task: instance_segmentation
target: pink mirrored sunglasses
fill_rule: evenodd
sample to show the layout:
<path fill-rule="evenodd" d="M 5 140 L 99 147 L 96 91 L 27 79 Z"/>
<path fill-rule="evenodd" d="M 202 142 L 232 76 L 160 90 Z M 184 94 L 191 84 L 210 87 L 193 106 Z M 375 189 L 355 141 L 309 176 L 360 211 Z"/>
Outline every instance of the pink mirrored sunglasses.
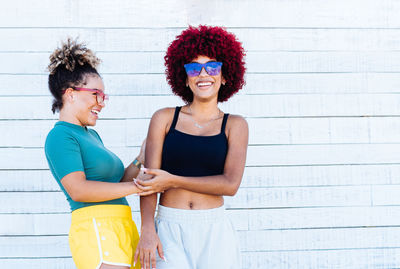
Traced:
<path fill-rule="evenodd" d="M 77 87 L 69 87 L 72 88 L 74 90 L 81 91 L 85 91 L 92 92 L 96 94 L 96 100 L 98 104 L 103 104 L 107 101 L 109 100 L 109 95 L 105 94 L 104 93 L 104 92 L 98 89 L 93 89 Z"/>

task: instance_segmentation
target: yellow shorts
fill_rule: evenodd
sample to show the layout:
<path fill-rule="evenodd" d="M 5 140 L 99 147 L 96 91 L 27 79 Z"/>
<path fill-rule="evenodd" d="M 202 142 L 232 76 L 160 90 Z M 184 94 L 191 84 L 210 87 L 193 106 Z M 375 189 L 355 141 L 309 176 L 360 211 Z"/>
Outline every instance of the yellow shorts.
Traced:
<path fill-rule="evenodd" d="M 73 260 L 78 269 L 96 269 L 100 267 L 102 263 L 112 265 L 126 266 L 136 268 L 141 268 L 139 262 L 133 267 L 133 259 L 139 239 L 139 235 L 135 224 L 132 219 L 131 208 L 125 205 L 96 205 L 78 209 L 72 212 L 72 217 L 69 235 L 69 242 Z"/>

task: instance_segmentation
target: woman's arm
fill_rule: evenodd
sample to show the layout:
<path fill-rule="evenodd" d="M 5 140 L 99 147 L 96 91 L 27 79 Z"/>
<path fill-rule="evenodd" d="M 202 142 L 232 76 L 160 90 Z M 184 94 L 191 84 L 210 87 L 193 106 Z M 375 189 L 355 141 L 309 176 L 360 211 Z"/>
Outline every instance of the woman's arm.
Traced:
<path fill-rule="evenodd" d="M 81 171 L 79 171 L 70 173 L 62 178 L 61 181 L 62 185 L 70 196 L 72 200 L 80 202 L 100 202 L 119 198 L 124 197 L 128 195 L 141 192 L 141 190 L 137 187 L 133 181 L 129 182 L 122 182 L 114 183 L 97 181 L 87 180 L 85 174 Z"/>
<path fill-rule="evenodd" d="M 141 234 L 134 258 L 135 262 L 136 262 L 139 256 L 142 267 L 146 268 L 150 268 L 150 260 L 154 269 L 156 265 L 156 250 L 158 249 L 159 257 L 164 258 L 160 240 L 155 230 L 154 220 L 154 216 L 157 203 L 157 194 L 155 193 L 148 196 L 144 196 L 140 198 L 141 218 Z M 145 167 L 158 168 L 161 168 L 162 149 L 169 119 L 174 115 L 172 109 L 163 109 L 155 112 L 151 120 L 146 141 Z"/>
<path fill-rule="evenodd" d="M 228 151 L 224 168 L 224 173 L 220 175 L 200 177 L 185 177 L 173 175 L 165 171 L 158 169 L 144 169 L 147 174 L 155 175 L 153 179 L 146 181 L 137 179 L 138 186 L 145 191 L 139 195 L 146 195 L 150 193 L 163 191 L 170 188 L 180 188 L 195 192 L 216 195 L 226 195 L 231 196 L 235 195 L 240 185 L 242 179 L 246 158 L 248 139 L 248 125 L 246 121 L 243 117 L 231 115 L 229 119 Z"/>
<path fill-rule="evenodd" d="M 100 202 L 120 198 L 132 194 L 142 192 L 131 179 L 135 178 L 139 173 L 140 169 L 132 163 L 125 169 L 124 175 L 120 182 L 121 183 L 115 183 L 94 181 L 86 180 L 85 173 L 80 171 L 71 173 L 65 176 L 61 181 L 62 185 L 74 201 L 83 202 Z M 146 142 L 146 140 L 144 140 L 141 147 L 140 152 L 137 158 L 139 162 L 144 163 L 144 153 Z"/>

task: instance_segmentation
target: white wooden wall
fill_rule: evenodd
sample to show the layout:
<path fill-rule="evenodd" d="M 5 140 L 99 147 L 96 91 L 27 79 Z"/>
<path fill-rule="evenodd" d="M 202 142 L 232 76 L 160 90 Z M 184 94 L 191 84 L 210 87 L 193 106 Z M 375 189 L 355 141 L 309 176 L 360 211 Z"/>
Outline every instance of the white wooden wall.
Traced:
<path fill-rule="evenodd" d="M 51 100 L 47 87 L 46 69 L 50 52 L 67 36 L 79 36 L 104 60 L 101 69 L 107 90 L 112 96 L 96 127 L 106 144 L 128 164 L 138 152 L 139 146 L 146 133 L 149 119 L 154 111 L 162 107 L 182 104 L 170 92 L 165 81 L 163 57 L 169 42 L 188 25 L 208 24 L 225 26 L 242 40 L 247 53 L 247 84 L 245 89 L 222 107 L 225 111 L 245 115 L 250 127 L 250 141 L 247 163 L 242 185 L 236 197 L 227 197 L 228 211 L 240 236 L 243 268 L 400 268 L 400 15 L 400 2 L 395 0 L 291 0 L 222 0 L 185 1 L 107 0 L 74 1 L 68 0 L 16 0 L 3 2 L 0 14 L 0 268 L 74 268 L 67 241 L 67 236 L 70 218 L 68 205 L 50 173 L 42 150 L 46 135 L 56 121 L 50 110 Z M 137 198 L 129 197 L 135 219 L 140 226 Z"/>

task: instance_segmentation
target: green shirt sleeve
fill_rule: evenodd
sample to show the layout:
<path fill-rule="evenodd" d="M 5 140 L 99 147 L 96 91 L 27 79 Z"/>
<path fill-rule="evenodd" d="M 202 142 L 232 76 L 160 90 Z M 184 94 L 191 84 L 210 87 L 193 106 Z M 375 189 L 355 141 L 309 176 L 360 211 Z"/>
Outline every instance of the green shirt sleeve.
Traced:
<path fill-rule="evenodd" d="M 48 136 L 46 140 L 45 147 L 45 153 L 51 170 L 56 179 L 59 181 L 65 176 L 73 172 L 80 171 L 84 171 L 84 167 L 80 148 L 79 144 L 75 138 L 70 134 L 62 130 L 53 130 Z"/>

